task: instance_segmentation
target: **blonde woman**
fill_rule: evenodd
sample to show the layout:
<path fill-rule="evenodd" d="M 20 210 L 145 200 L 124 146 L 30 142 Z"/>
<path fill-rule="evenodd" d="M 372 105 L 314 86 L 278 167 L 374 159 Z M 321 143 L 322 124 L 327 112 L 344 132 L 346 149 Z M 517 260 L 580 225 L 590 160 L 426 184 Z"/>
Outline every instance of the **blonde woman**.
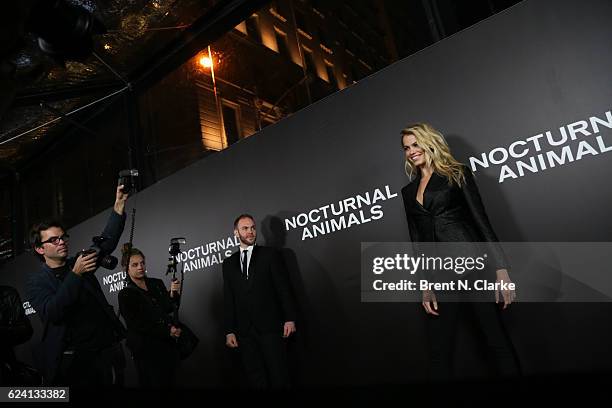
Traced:
<path fill-rule="evenodd" d="M 402 194 L 411 240 L 417 242 L 489 242 L 489 260 L 495 264 L 495 278 L 498 283 L 510 281 L 503 252 L 488 218 L 472 173 L 469 168 L 454 158 L 443 135 L 427 123 L 418 123 L 401 130 L 402 144 L 405 155 L 405 169 L 410 181 L 402 190 Z M 519 375 L 520 369 L 513 347 L 500 318 L 500 309 L 494 302 L 443 302 L 439 305 L 436 293 L 424 290 L 422 305 L 427 313 L 431 374 L 432 379 L 452 379 L 454 340 L 459 313 L 462 306 L 472 312 L 485 338 L 490 361 L 501 376 Z M 503 310 L 514 301 L 515 294 L 512 290 L 495 291 L 496 304 L 503 300 Z"/>

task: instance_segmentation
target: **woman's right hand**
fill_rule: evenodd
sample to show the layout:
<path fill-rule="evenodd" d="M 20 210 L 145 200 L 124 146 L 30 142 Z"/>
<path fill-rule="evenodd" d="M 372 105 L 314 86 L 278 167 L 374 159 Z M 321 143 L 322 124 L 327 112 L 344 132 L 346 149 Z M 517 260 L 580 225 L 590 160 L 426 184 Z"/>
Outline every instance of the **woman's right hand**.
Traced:
<path fill-rule="evenodd" d="M 231 348 L 237 348 L 238 346 L 238 344 L 236 336 L 234 333 L 230 333 L 226 335 L 226 346 L 227 346 Z"/>
<path fill-rule="evenodd" d="M 423 299 L 422 304 L 427 314 L 436 315 L 434 316 L 439 316 L 439 313 L 437 311 L 438 307 L 437 304 L 437 300 L 434 292 L 430 290 L 425 290 L 421 293 L 423 293 Z"/>
<path fill-rule="evenodd" d="M 181 330 L 180 327 L 177 327 L 173 325 L 170 328 L 170 336 L 175 338 L 179 338 L 181 334 Z"/>

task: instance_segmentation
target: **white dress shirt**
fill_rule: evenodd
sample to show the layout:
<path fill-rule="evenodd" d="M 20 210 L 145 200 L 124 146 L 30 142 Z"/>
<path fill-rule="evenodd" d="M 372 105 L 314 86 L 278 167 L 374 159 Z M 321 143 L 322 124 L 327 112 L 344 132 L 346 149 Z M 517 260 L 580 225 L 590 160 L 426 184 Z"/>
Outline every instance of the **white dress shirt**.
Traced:
<path fill-rule="evenodd" d="M 250 263 L 252 256 L 254 245 L 252 245 L 245 248 L 240 247 L 240 267 L 244 275 L 245 271 L 242 270 L 243 268 L 243 257 L 245 252 L 246 252 L 247 260 L 247 268 L 246 275 L 247 279 L 248 279 L 250 267 Z"/>

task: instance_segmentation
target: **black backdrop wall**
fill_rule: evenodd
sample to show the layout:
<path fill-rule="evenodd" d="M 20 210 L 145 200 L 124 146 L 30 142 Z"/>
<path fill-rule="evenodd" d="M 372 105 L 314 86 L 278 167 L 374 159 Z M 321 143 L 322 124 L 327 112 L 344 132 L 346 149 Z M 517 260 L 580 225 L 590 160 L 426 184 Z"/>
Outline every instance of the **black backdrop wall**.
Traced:
<path fill-rule="evenodd" d="M 239 382 L 234 369 L 235 355 L 224 348 L 221 268 L 217 261 L 232 252 L 232 221 L 238 213 L 251 212 L 258 220 L 260 242 L 279 247 L 284 253 L 301 311 L 298 333 L 291 345 L 295 381 L 303 385 L 400 383 L 423 378 L 426 368 L 424 313 L 419 303 L 360 303 L 360 242 L 365 241 L 405 241 L 409 239 L 399 191 L 406 182 L 399 133 L 409 122 L 428 121 L 445 133 L 454 153 L 461 161 L 482 160 L 482 153 L 498 159 L 505 154 L 500 149 L 522 139 L 526 143 L 514 146 L 517 153 L 530 148 L 526 155 L 486 168 L 472 161 L 490 218 L 502 241 L 611 241 L 612 222 L 607 213 L 612 199 L 609 176 L 612 172 L 612 157 L 605 148 L 612 145 L 612 56 L 610 52 L 612 3 L 606 0 L 529 0 L 387 68 L 212 157 L 207 158 L 133 196 L 128 203 L 139 210 L 134 244 L 146 253 L 149 276 L 164 277 L 169 238 L 183 236 L 189 241 L 184 255 L 187 267 L 182 317 L 202 339 L 196 354 L 181 367 L 181 383 L 191 387 L 231 386 Z M 518 303 L 504 314 L 527 374 L 612 370 L 612 329 L 609 317 L 612 304 Z M 356 213 L 359 222 L 347 228 L 315 237 L 312 223 L 294 229 L 290 224 L 299 214 L 367 192 L 381 189 L 386 200 L 344 214 Z M 482 344 L 467 320 L 458 337 L 457 372 L 461 378 L 487 375 Z M 518 161 L 567 146 L 576 160 L 519 176 Z M 100 232 L 108 215 L 103 213 L 71 229 L 71 252 L 89 245 L 90 237 Z M 4 268 L 1 279 L 22 289 L 27 274 L 36 270 L 36 261 L 26 254 Z M 540 152 L 531 137 L 550 131 L 556 140 L 574 129 L 576 138 L 554 149 L 543 138 Z M 97 271 L 111 302 L 116 304 L 117 272 Z M 41 336 L 39 330 L 32 342 L 18 349 L 22 359 L 31 360 L 30 346 Z M 517 177 L 499 178 L 510 169 Z M 600 118 L 596 130 L 591 117 Z M 39 327 L 37 315 L 32 315 L 32 322 Z"/>

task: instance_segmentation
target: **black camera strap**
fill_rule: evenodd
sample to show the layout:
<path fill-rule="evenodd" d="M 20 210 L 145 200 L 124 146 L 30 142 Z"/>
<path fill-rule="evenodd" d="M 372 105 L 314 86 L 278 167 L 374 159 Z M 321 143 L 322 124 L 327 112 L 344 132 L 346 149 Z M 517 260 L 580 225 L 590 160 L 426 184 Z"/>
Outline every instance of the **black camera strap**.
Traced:
<path fill-rule="evenodd" d="M 132 248 L 133 244 L 133 240 L 135 228 L 135 222 L 136 212 L 136 208 L 134 207 L 132 208 L 131 219 L 131 223 L 129 241 L 129 245 L 130 249 Z"/>

